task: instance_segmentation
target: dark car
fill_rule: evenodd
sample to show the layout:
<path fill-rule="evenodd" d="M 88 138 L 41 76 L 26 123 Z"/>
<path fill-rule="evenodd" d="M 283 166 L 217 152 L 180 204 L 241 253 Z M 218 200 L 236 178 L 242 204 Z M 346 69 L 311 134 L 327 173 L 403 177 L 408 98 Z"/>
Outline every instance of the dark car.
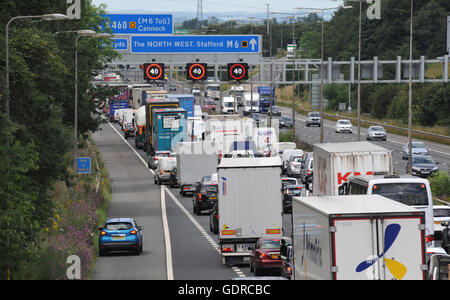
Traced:
<path fill-rule="evenodd" d="M 171 188 L 179 187 L 177 177 L 177 169 L 176 167 L 170 171 L 169 186 Z"/>
<path fill-rule="evenodd" d="M 209 217 L 210 219 L 210 229 L 214 234 L 218 234 L 219 230 L 219 216 L 218 205 L 218 201 L 216 201 L 213 208 L 211 209 Z"/>
<path fill-rule="evenodd" d="M 176 91 L 177 89 L 177 85 L 175 84 L 170 84 L 169 87 L 169 91 Z"/>
<path fill-rule="evenodd" d="M 434 162 L 433 158 L 430 156 L 421 155 L 417 155 L 412 157 L 412 175 L 423 177 L 427 177 L 438 171 L 438 163 Z M 408 161 L 406 168 L 407 171 L 409 166 L 409 162 Z"/>
<path fill-rule="evenodd" d="M 292 212 L 292 197 L 301 195 L 302 189 L 305 187 L 302 185 L 287 185 L 285 189 L 284 189 L 282 206 L 283 208 L 283 213 L 288 213 Z"/>
<path fill-rule="evenodd" d="M 130 218 L 114 218 L 106 221 L 104 226 L 99 228 L 100 233 L 99 236 L 99 256 L 103 256 L 108 251 L 124 251 L 122 250 L 132 251 L 138 256 L 143 250 L 143 233 L 142 235 L 143 226 L 138 226 L 135 220 Z"/>
<path fill-rule="evenodd" d="M 272 106 L 272 115 L 275 116 L 281 116 L 281 108 L 278 106 Z M 268 115 L 270 115 L 270 111 L 268 111 Z"/>
<path fill-rule="evenodd" d="M 292 276 L 293 262 L 293 250 L 292 239 L 287 237 L 282 237 L 281 240 L 280 253 L 280 257 L 283 262 L 282 265 L 281 272 L 281 276 L 286 278 L 290 280 Z M 283 240 L 284 242 L 284 250 L 283 247 Z"/>
<path fill-rule="evenodd" d="M 284 116 L 279 119 L 279 127 L 281 128 L 288 127 L 286 128 L 291 128 L 293 125 L 292 119 L 288 117 Z"/>
<path fill-rule="evenodd" d="M 252 117 L 254 120 L 257 126 L 258 124 L 259 126 L 260 121 L 266 117 L 264 116 L 260 113 L 255 113 L 255 111 L 252 115 Z"/>
<path fill-rule="evenodd" d="M 281 269 L 283 265 L 283 262 L 280 256 L 280 238 L 260 238 L 257 242 L 250 255 L 250 271 L 255 273 L 255 277 L 259 275 L 264 271 L 268 271 L 276 273 L 278 275 L 281 273 Z"/>
<path fill-rule="evenodd" d="M 214 205 L 217 200 L 218 188 L 217 184 L 210 181 L 205 181 L 198 184 L 195 191 L 193 198 L 193 212 L 198 215 L 205 210 L 211 210 L 214 206 Z"/>

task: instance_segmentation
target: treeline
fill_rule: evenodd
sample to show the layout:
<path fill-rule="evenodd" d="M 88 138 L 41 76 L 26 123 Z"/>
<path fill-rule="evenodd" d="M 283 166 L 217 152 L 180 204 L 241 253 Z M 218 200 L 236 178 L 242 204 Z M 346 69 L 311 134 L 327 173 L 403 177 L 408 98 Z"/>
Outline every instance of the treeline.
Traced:
<path fill-rule="evenodd" d="M 46 228 L 51 228 L 54 221 L 54 205 L 53 196 L 55 183 L 63 181 L 71 187 L 74 177 L 73 170 L 69 168 L 73 165 L 72 153 L 74 136 L 75 40 L 77 34 L 69 31 L 85 29 L 98 30 L 104 7 L 96 7 L 88 0 L 82 1 L 81 20 L 48 21 L 33 19 L 19 19 L 12 21 L 9 30 L 9 43 L 10 113 L 8 118 L 5 107 L 6 99 L 6 46 L 5 35 L 7 21 L 16 16 L 34 16 L 53 13 L 65 14 L 68 6 L 65 0 L 14 1 L 0 0 L 0 8 L 0 140 L 0 279 L 13 278 L 20 266 L 26 266 L 36 252 L 39 245 L 39 234 Z M 90 82 L 94 70 L 103 68 L 104 63 L 108 62 L 116 56 L 110 40 L 86 37 L 81 37 L 78 42 L 78 131 L 81 143 L 89 131 L 96 131 L 101 122 L 93 98 L 105 97 L 108 91 L 91 87 Z"/>
<path fill-rule="evenodd" d="M 368 4 L 363 4 L 361 36 L 361 60 L 372 60 L 375 55 L 381 60 L 396 60 L 397 55 L 409 60 L 410 25 L 410 0 L 384 0 L 381 4 L 381 20 L 369 20 L 365 14 Z M 413 59 L 420 59 L 421 55 L 428 59 L 435 59 L 440 56 L 447 55 L 446 43 L 447 17 L 450 13 L 450 2 L 446 0 L 415 0 L 413 10 Z M 408 119 L 408 86 L 404 84 L 362 84 L 361 89 L 361 111 L 379 119 L 387 118 L 399 120 L 406 124 Z M 356 7 L 352 9 L 340 9 L 325 26 L 324 57 L 331 57 L 335 60 L 348 60 L 352 57 L 358 58 L 358 32 L 359 4 L 352 2 L 345 3 Z M 413 84 L 413 123 L 418 125 L 431 126 L 439 125 L 448 127 L 446 134 L 450 134 L 450 85 L 443 83 L 426 83 L 424 84 Z M 325 96 L 330 100 L 328 109 L 337 109 L 339 102 L 348 103 L 348 86 L 332 85 L 326 88 Z M 427 77 L 441 77 L 443 69 L 428 69 Z M 356 84 L 352 88 L 352 108 L 356 109 Z M 386 68 L 382 71 L 386 78 L 394 78 L 392 69 Z"/>
<path fill-rule="evenodd" d="M 361 60 L 372 60 L 375 55 L 381 60 L 396 60 L 398 55 L 405 59 L 409 59 L 410 0 L 382 0 L 381 5 L 381 20 L 369 20 L 366 15 L 366 10 L 370 4 L 362 3 Z M 413 21 L 413 59 L 420 59 L 421 55 L 428 59 L 434 59 L 440 56 L 446 55 L 447 17 L 450 13 L 450 0 L 414 0 Z M 331 19 L 325 17 L 324 28 L 324 58 L 332 57 L 334 61 L 345 61 L 353 57 L 358 60 L 358 39 L 359 3 L 349 1 L 344 4 L 354 7 L 350 9 L 341 9 L 335 12 Z M 408 87 L 403 84 L 363 84 L 361 90 L 361 111 L 377 118 L 386 117 L 406 122 L 408 118 Z M 446 133 L 450 134 L 450 88 L 448 84 L 435 83 L 413 84 L 413 123 L 428 126 L 440 125 L 449 127 Z M 312 13 L 305 16 L 295 16 L 294 35 L 299 51 L 296 57 L 321 59 L 321 16 Z M 207 26 L 203 26 L 202 31 L 208 34 L 259 34 L 263 36 L 263 56 L 269 56 L 269 37 L 266 24 L 242 22 L 236 20 L 220 23 L 216 21 L 209 21 Z M 287 44 L 292 44 L 292 22 L 286 15 L 271 16 L 272 55 L 276 55 L 278 49 L 286 49 Z M 340 85 L 327 86 L 325 96 L 329 101 L 329 109 L 338 109 L 339 102 L 348 103 L 348 86 Z M 351 86 L 351 107 L 356 109 L 356 84 Z M 387 78 L 393 78 L 394 69 L 384 68 L 383 75 Z M 442 76 L 442 70 L 427 70 L 429 76 Z M 308 86 L 299 86 L 300 92 L 309 90 Z M 301 11 L 294 11 L 291 13 L 301 13 Z"/>

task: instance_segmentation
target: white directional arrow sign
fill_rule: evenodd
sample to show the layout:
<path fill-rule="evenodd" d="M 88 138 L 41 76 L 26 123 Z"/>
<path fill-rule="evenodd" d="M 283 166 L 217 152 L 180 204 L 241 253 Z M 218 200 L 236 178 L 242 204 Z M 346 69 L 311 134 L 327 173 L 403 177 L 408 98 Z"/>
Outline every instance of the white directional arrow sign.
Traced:
<path fill-rule="evenodd" d="M 252 38 L 250 41 L 250 44 L 253 52 L 255 49 L 255 45 L 256 47 L 257 41 L 256 40 Z"/>

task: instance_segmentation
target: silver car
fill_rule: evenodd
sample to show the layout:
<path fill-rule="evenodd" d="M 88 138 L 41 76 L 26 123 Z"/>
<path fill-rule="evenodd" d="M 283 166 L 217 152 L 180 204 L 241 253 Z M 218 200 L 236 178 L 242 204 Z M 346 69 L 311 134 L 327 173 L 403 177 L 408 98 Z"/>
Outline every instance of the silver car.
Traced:
<path fill-rule="evenodd" d="M 291 177 L 299 177 L 303 158 L 302 156 L 291 156 L 291 157 L 287 163 L 287 175 Z"/>
<path fill-rule="evenodd" d="M 412 155 L 428 155 L 428 149 L 423 142 L 412 142 Z M 408 159 L 409 157 L 409 143 L 406 143 L 402 150 L 402 158 L 404 159 Z"/>
<path fill-rule="evenodd" d="M 386 141 L 387 135 L 385 129 L 381 126 L 370 126 L 367 132 L 366 139 L 370 141 L 371 140 L 379 139 L 385 141 Z"/>
<path fill-rule="evenodd" d="M 320 127 L 321 122 L 321 118 L 320 113 L 316 112 L 309 112 L 306 119 L 306 126 L 308 127 L 312 125 L 316 125 Z"/>

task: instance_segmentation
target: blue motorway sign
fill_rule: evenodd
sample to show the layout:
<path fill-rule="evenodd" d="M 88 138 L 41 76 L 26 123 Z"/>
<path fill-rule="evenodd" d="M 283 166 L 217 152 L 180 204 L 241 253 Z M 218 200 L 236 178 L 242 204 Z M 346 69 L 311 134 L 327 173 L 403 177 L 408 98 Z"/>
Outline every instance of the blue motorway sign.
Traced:
<path fill-rule="evenodd" d="M 106 14 L 102 16 L 110 19 L 109 22 L 106 26 L 110 28 L 115 35 L 147 34 L 145 35 L 153 34 L 162 35 L 173 34 L 174 30 L 173 15 L 169 14 Z"/>
<path fill-rule="evenodd" d="M 262 37 L 259 35 L 205 35 L 191 36 L 187 35 L 179 36 L 173 35 L 175 36 L 131 36 L 131 53 L 261 53 L 262 43 Z"/>
<path fill-rule="evenodd" d="M 91 172 L 91 158 L 89 157 L 77 157 L 77 174 L 90 174 Z"/>
<path fill-rule="evenodd" d="M 128 39 L 126 38 L 113 38 L 113 48 L 116 50 L 129 50 L 128 43 Z"/>

